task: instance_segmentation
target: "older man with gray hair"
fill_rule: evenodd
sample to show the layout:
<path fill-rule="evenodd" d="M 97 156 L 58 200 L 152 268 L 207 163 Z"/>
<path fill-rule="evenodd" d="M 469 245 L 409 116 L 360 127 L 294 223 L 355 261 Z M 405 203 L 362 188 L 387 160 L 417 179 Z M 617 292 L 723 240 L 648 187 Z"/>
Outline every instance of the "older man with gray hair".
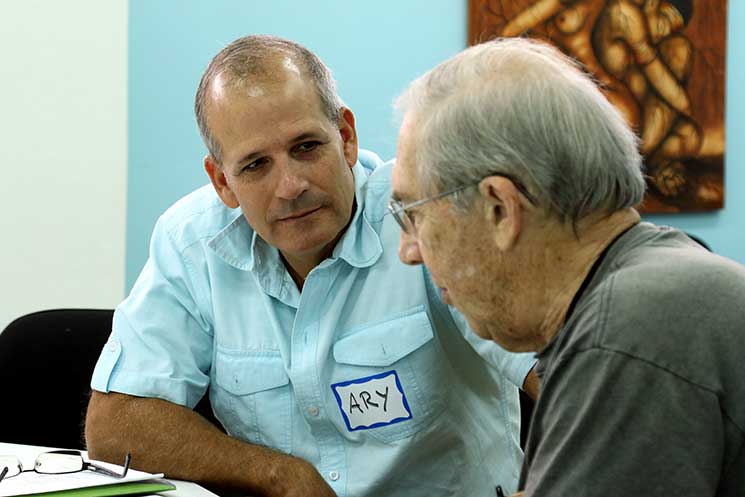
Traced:
<path fill-rule="evenodd" d="M 476 332 L 512 351 L 537 351 L 541 390 L 528 438 L 520 485 L 526 495 L 555 496 L 581 495 L 694 495 L 745 496 L 745 385 L 740 366 L 745 345 L 745 267 L 711 253 L 677 230 L 642 222 L 636 209 L 646 190 L 635 135 L 589 77 L 574 62 L 550 46 L 523 39 L 504 39 L 469 48 L 416 80 L 397 102 L 403 115 L 390 209 L 402 227 L 399 257 L 408 264 L 426 264 L 445 301 L 461 309 Z"/>

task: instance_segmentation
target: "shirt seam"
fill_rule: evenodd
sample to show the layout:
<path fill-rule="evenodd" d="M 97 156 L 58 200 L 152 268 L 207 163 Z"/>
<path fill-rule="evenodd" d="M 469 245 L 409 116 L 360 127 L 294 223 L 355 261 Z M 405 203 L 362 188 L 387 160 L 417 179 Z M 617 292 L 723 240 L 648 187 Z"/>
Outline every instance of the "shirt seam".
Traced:
<path fill-rule="evenodd" d="M 610 301 L 616 278 L 617 273 L 613 272 L 608 276 L 608 284 L 601 298 L 601 306 L 600 310 L 601 324 L 593 344 L 595 348 L 628 357 L 650 365 L 656 368 L 664 371 L 692 385 L 707 391 L 719 397 L 721 393 L 716 389 L 696 382 L 671 369 L 625 351 L 617 350 L 606 345 L 600 344 L 601 335 L 605 339 L 607 328 L 607 324 L 610 313 L 609 311 Z M 741 433 L 745 434 L 745 429 L 736 422 L 727 412 L 722 405 L 721 411 Z M 611 267 L 617 266 L 611 260 Z M 580 349 L 577 352 L 583 351 L 587 349 Z"/>
<path fill-rule="evenodd" d="M 656 369 L 663 371 L 676 378 L 688 384 L 712 394 L 718 398 L 721 392 L 714 388 L 705 385 L 684 376 L 666 367 L 626 351 L 617 350 L 606 346 L 596 345 L 585 348 L 579 348 L 563 358 L 557 363 L 557 367 L 562 363 L 566 362 L 573 357 L 581 353 L 588 352 L 595 350 L 623 356 L 651 366 Z M 741 433 L 745 434 L 745 430 L 734 420 L 720 404 L 721 411 Z"/>
<path fill-rule="evenodd" d="M 208 236 L 199 238 L 182 249 L 177 250 L 183 259 L 185 268 L 191 282 L 196 292 L 201 292 L 201 296 L 194 295 L 199 298 L 192 298 L 195 305 L 194 311 L 198 314 L 199 320 L 206 325 L 209 325 L 208 321 L 203 314 L 198 303 L 199 302 L 209 302 L 212 306 L 212 299 L 199 282 L 196 274 L 196 270 L 191 260 L 186 251 Z M 201 326 L 197 326 L 207 337 L 214 338 L 214 336 Z M 177 246 L 176 242 L 170 232 L 166 229 L 166 233 L 171 243 Z"/>
<path fill-rule="evenodd" d="M 188 215 L 180 217 L 177 220 L 175 215 L 169 216 L 167 213 L 161 216 L 165 225 L 165 230 L 170 236 L 181 228 L 192 219 L 201 216 L 205 213 L 218 207 L 219 208 L 221 204 L 218 202 L 213 201 L 210 205 L 204 207 L 196 211 L 189 212 Z M 206 235 L 210 237 L 215 235 Z"/>
<path fill-rule="evenodd" d="M 350 336 L 371 328 L 410 316 L 424 313 L 429 320 L 426 307 L 422 304 L 417 305 L 395 313 L 389 314 L 387 318 L 363 324 L 343 331 L 337 340 L 341 340 Z"/>

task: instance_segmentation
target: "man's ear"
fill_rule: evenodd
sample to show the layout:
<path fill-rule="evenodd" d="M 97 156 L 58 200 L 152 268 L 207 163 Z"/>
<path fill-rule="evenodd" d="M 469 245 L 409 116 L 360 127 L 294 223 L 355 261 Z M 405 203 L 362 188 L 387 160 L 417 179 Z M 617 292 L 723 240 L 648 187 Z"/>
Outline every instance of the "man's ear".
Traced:
<path fill-rule="evenodd" d="M 486 219 L 487 225 L 492 232 L 495 243 L 498 249 L 502 251 L 508 251 L 515 245 L 519 238 L 521 232 L 523 211 L 519 191 L 509 179 L 499 176 L 489 176 L 481 181 L 479 185 L 479 191 L 484 202 L 485 208 L 484 214 Z"/>
<path fill-rule="evenodd" d="M 237 198 L 229 186 L 227 182 L 223 168 L 219 165 L 214 157 L 209 153 L 204 159 L 204 167 L 218 195 L 226 206 L 230 208 L 235 208 L 239 206 L 239 203 Z"/>
<path fill-rule="evenodd" d="M 339 130 L 343 143 L 344 154 L 348 165 L 351 169 L 356 164 L 358 156 L 358 141 L 355 124 L 355 119 L 354 115 L 350 109 L 345 107 L 341 109 L 341 116 L 339 120 Z"/>

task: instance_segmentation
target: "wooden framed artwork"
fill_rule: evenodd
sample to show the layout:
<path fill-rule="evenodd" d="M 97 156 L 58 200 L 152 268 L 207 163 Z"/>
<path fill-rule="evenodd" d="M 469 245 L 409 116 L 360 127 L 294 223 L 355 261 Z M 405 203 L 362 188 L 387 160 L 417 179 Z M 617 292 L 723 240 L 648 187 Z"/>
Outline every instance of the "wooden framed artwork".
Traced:
<path fill-rule="evenodd" d="M 469 44 L 475 44 L 497 37 L 526 36 L 548 41 L 576 59 L 600 83 L 605 94 L 624 116 L 640 138 L 640 150 L 644 158 L 649 189 L 641 210 L 648 213 L 704 211 L 722 208 L 724 204 L 726 0 L 469 0 Z"/>

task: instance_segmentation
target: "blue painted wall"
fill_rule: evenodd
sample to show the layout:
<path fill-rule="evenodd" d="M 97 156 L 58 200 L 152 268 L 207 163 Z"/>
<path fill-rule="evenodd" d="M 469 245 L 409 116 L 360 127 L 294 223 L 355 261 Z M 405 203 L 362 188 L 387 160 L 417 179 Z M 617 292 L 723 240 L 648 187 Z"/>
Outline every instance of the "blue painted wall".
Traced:
<path fill-rule="evenodd" d="M 233 39 L 249 33 L 273 34 L 297 40 L 318 54 L 332 69 L 338 81 L 341 96 L 356 114 L 361 145 L 389 158 L 395 154 L 396 127 L 392 117 L 391 101 L 412 79 L 466 46 L 467 0 L 384 0 L 368 1 L 318 0 L 307 2 L 296 0 L 188 0 L 129 0 L 129 156 L 126 276 L 127 291 L 132 285 L 146 259 L 150 233 L 159 214 L 181 196 L 208 181 L 201 164 L 205 152 L 192 114 L 193 96 L 201 74 L 212 56 Z M 674 225 L 701 236 L 718 252 L 745 263 L 745 139 L 742 130 L 745 126 L 745 32 L 734 29 L 745 24 L 745 2 L 737 0 L 729 5 L 727 84 L 727 120 L 726 209 L 714 213 L 648 217 L 655 222 Z"/>

